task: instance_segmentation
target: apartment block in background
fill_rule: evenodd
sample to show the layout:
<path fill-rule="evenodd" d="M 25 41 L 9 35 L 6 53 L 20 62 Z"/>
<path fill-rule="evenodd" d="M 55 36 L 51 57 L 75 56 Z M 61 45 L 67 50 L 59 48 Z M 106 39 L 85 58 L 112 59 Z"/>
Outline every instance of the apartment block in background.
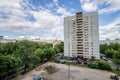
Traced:
<path fill-rule="evenodd" d="M 120 38 L 117 38 L 113 40 L 111 40 L 108 38 L 105 40 L 100 40 L 99 43 L 102 44 L 107 44 L 108 45 L 112 43 L 116 43 L 120 44 Z"/>
<path fill-rule="evenodd" d="M 4 36 L 0 36 L 0 40 L 3 40 L 4 38 Z"/>
<path fill-rule="evenodd" d="M 98 19 L 98 14 L 99 13 L 95 12 L 84 14 L 81 12 L 77 13 L 75 14 L 77 15 L 72 16 L 68 16 L 64 18 L 64 56 L 76 57 L 83 58 L 91 59 L 92 58 L 98 59 L 100 58 L 99 49 L 99 34 Z"/>
<path fill-rule="evenodd" d="M 56 45 L 61 43 L 63 41 L 59 40 L 54 40 L 53 43 L 53 47 L 54 49 Z"/>

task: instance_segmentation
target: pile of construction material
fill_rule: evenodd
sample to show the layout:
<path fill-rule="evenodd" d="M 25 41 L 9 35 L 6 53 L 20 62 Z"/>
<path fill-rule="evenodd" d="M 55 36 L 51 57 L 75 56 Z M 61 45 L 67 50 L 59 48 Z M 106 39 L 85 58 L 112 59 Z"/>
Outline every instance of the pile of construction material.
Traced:
<path fill-rule="evenodd" d="M 45 67 L 45 70 L 50 74 L 57 72 L 59 69 L 54 65 L 49 65 Z"/>
<path fill-rule="evenodd" d="M 47 66 L 42 66 L 36 69 L 36 70 L 41 72 L 40 75 L 42 80 L 54 80 L 49 78 L 49 74 L 52 74 L 58 71 L 60 69 L 58 68 L 54 65 L 45 65 Z"/>

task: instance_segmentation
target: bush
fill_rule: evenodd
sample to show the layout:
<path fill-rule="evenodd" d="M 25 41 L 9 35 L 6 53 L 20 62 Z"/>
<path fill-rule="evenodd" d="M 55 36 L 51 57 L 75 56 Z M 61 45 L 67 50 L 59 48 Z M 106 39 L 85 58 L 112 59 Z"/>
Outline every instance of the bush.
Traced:
<path fill-rule="evenodd" d="M 93 68 L 98 68 L 98 63 L 96 62 L 89 62 L 88 65 L 88 67 Z"/>
<path fill-rule="evenodd" d="M 88 63 L 88 67 L 93 68 L 105 70 L 111 70 L 111 66 L 109 65 L 110 64 L 104 61 L 92 61 Z"/>
<path fill-rule="evenodd" d="M 112 72 L 116 73 L 119 77 L 120 75 L 120 70 L 112 69 Z"/>
<path fill-rule="evenodd" d="M 98 68 L 100 69 L 107 70 L 111 70 L 111 66 L 109 65 L 110 64 L 104 61 L 98 61 Z"/>

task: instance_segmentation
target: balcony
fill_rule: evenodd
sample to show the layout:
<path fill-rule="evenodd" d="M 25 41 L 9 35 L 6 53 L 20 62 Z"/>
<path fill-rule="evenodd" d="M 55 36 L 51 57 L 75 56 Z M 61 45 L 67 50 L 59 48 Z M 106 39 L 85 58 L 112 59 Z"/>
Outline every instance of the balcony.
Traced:
<path fill-rule="evenodd" d="M 83 36 L 83 33 L 78 33 L 75 35 L 79 36 Z"/>
<path fill-rule="evenodd" d="M 83 47 L 79 46 L 79 48 L 77 45 L 77 50 L 83 50 Z"/>
<path fill-rule="evenodd" d="M 78 35 L 77 39 L 83 39 L 83 37 L 81 36 L 79 37 Z"/>
<path fill-rule="evenodd" d="M 82 19 L 76 19 L 76 22 L 83 22 Z"/>
<path fill-rule="evenodd" d="M 83 20 L 82 19 L 82 15 L 80 16 L 76 16 L 76 20 L 79 19 Z"/>
<path fill-rule="evenodd" d="M 83 24 L 79 22 L 75 23 L 78 25 L 82 25 Z"/>
<path fill-rule="evenodd" d="M 82 18 L 78 18 L 80 17 L 76 18 L 76 20 L 82 20 Z"/>
<path fill-rule="evenodd" d="M 83 40 L 82 36 L 81 38 L 77 38 L 78 43 L 79 41 L 83 41 Z"/>
<path fill-rule="evenodd" d="M 83 49 L 77 49 L 77 52 L 83 52 Z"/>
<path fill-rule="evenodd" d="M 83 56 L 83 52 L 79 52 L 81 53 L 77 53 L 77 56 Z"/>
<path fill-rule="evenodd" d="M 75 29 L 78 31 L 84 30 L 82 28 L 82 26 L 78 26 L 82 29 Z"/>

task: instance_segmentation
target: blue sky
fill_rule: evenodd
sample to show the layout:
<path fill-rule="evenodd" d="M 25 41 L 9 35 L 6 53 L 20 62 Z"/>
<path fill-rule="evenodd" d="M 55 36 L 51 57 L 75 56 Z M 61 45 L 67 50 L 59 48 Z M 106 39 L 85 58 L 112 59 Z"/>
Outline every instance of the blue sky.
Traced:
<path fill-rule="evenodd" d="M 2 35 L 6 37 L 7 38 L 12 38 L 19 39 L 23 38 L 34 39 L 49 40 L 59 39 L 63 40 L 64 35 L 63 34 L 64 27 L 63 24 L 63 18 L 66 16 L 74 15 L 77 12 L 89 13 L 90 12 L 98 11 L 99 17 L 99 29 L 100 39 L 102 40 L 108 38 L 112 39 L 119 38 L 120 38 L 120 0 L 0 0 L 0 35 Z"/>

